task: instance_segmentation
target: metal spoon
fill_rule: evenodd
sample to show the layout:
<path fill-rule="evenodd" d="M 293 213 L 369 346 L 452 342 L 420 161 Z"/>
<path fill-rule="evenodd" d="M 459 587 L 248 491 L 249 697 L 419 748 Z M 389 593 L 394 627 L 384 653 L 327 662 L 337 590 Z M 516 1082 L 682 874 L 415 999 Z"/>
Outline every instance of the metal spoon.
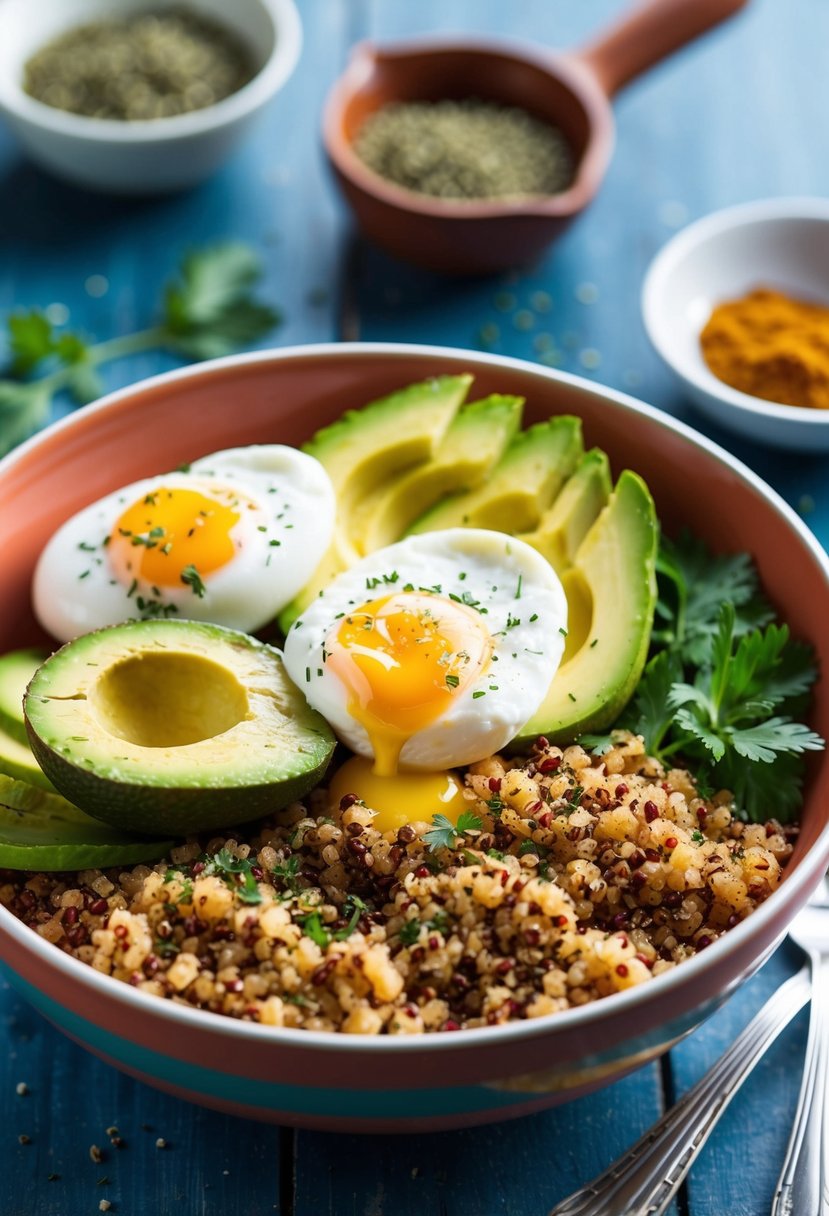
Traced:
<path fill-rule="evenodd" d="M 732 1099 L 767 1049 L 809 998 L 808 967 L 804 968 L 780 987 L 715 1064 L 644 1136 L 594 1180 L 565 1199 L 550 1212 L 549 1216 L 645 1216 L 662 1216 L 677 1192 L 695 1159 Z M 795 1216 L 809 1216 L 798 1208 Z"/>

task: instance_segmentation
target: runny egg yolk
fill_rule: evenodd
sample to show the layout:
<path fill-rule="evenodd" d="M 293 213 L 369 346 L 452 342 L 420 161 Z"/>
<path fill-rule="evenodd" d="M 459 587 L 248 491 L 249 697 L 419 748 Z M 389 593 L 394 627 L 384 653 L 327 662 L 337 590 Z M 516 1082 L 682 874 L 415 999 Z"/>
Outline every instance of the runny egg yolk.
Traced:
<path fill-rule="evenodd" d="M 236 494 L 227 494 L 228 502 L 208 496 L 196 489 L 160 486 L 127 508 L 116 522 L 109 539 L 109 558 L 122 581 L 142 580 L 156 587 L 181 587 L 183 573 L 191 566 L 200 577 L 226 566 L 235 555 L 236 545 L 231 534 L 245 505 Z"/>
<path fill-rule="evenodd" d="M 409 738 L 444 714 L 454 700 L 488 666 L 493 642 L 479 614 L 469 606 L 425 592 L 403 591 L 364 604 L 345 615 L 328 647 L 327 663 L 349 691 L 348 711 L 367 731 L 375 764 L 347 762 L 332 784 L 332 796 L 354 793 L 379 814 L 374 825 L 381 831 L 392 830 L 411 820 L 428 820 L 437 810 L 455 820 L 463 805 L 460 783 L 449 773 L 408 773 L 399 771 L 400 752 Z M 350 788 L 340 788 L 344 780 Z"/>
<path fill-rule="evenodd" d="M 436 813 L 444 814 L 454 825 L 467 804 L 463 796 L 463 787 L 457 777 L 449 772 L 416 772 L 402 773 L 389 777 L 378 776 L 373 770 L 373 762 L 366 757 L 353 756 L 336 771 L 329 787 L 329 795 L 333 806 L 339 805 L 342 798 L 350 794 L 357 794 L 366 805 L 377 812 L 372 825 L 382 832 L 395 831 L 406 824 L 417 821 L 429 822 Z"/>

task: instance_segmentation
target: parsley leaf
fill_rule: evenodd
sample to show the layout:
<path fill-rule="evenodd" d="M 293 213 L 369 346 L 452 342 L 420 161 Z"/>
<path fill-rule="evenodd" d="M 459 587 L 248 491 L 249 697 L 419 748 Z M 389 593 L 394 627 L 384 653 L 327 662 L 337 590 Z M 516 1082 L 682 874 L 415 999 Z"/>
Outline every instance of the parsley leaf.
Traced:
<path fill-rule="evenodd" d="M 219 874 L 234 890 L 239 899 L 245 904 L 258 904 L 262 902 L 262 896 L 252 872 L 253 864 L 248 858 L 236 858 L 223 846 L 208 862 L 203 873 L 208 875 Z M 228 875 L 235 877 L 236 882 L 228 882 Z"/>
<path fill-rule="evenodd" d="M 102 387 L 96 368 L 102 363 L 147 350 L 162 348 L 188 359 L 209 358 L 256 344 L 281 321 L 278 312 L 256 298 L 254 291 L 260 276 L 260 262 L 254 251 L 242 243 L 230 242 L 191 252 L 184 257 L 177 277 L 165 290 L 160 324 L 93 344 L 81 334 L 54 326 L 45 311 L 36 308 L 12 313 L 7 320 L 7 343 L 10 353 L 8 378 L 0 381 L 0 456 L 48 421 L 52 398 L 65 391 L 81 405 L 100 395 Z M 26 379 L 39 373 L 39 379 Z"/>
<path fill-rule="evenodd" d="M 13 313 L 8 320 L 8 345 L 12 356 L 11 371 L 15 376 L 26 376 L 43 360 L 54 354 L 56 350 L 52 324 L 44 313 L 35 308 L 28 311 Z"/>
<path fill-rule="evenodd" d="M 470 811 L 463 811 L 459 816 L 457 826 L 457 830 L 459 834 L 474 832 L 479 832 L 483 826 L 483 822 L 477 815 Z"/>
<path fill-rule="evenodd" d="M 653 657 L 646 666 L 638 685 L 632 702 L 623 718 L 623 724 L 634 733 L 643 736 L 648 754 L 657 755 L 670 728 L 674 714 L 674 708 L 667 703 L 672 688 L 682 675 L 682 667 L 677 655 L 663 651 Z"/>
<path fill-rule="evenodd" d="M 798 807 L 806 751 L 823 749 L 823 739 L 792 716 L 804 712 L 817 671 L 811 646 L 791 640 L 788 627 L 776 621 L 761 589 L 757 572 L 748 555 L 712 556 L 701 541 L 685 535 L 675 545 L 663 540 L 658 569 L 660 594 L 652 643 L 652 654 L 633 699 L 620 724 L 644 736 L 647 751 L 666 761 L 676 754 L 693 769 L 702 790 L 730 789 L 740 811 L 752 819 L 789 818 Z"/>
<path fill-rule="evenodd" d="M 464 811 L 459 816 L 456 827 L 445 815 L 439 813 L 433 816 L 432 822 L 435 826 L 429 831 L 424 834 L 423 838 L 427 846 L 432 852 L 442 847 L 450 848 L 454 846 L 456 839 L 467 833 L 478 832 L 483 828 L 483 821 L 471 811 Z"/>
<path fill-rule="evenodd" d="M 433 828 L 424 834 L 423 839 L 429 849 L 433 852 L 442 847 L 449 848 L 453 847 L 456 835 L 456 827 L 445 815 L 438 813 L 432 817 Z"/>
<path fill-rule="evenodd" d="M 179 280 L 167 286 L 164 298 L 166 345 L 190 358 L 202 359 L 220 356 L 259 340 L 280 321 L 275 310 L 253 299 L 250 293 L 261 276 L 260 261 L 252 249 L 238 242 L 230 242 L 187 254 L 182 262 Z"/>
<path fill-rule="evenodd" d="M 712 555 L 703 541 L 686 531 L 674 542 L 662 537 L 657 567 L 659 578 L 659 594 L 657 608 L 658 627 L 654 635 L 654 641 L 673 650 L 685 662 L 698 665 L 708 660 L 713 639 L 717 631 L 719 608 L 725 602 L 730 602 L 735 610 L 735 632 L 739 635 L 770 622 L 774 614 L 760 587 L 758 574 L 749 554 Z"/>

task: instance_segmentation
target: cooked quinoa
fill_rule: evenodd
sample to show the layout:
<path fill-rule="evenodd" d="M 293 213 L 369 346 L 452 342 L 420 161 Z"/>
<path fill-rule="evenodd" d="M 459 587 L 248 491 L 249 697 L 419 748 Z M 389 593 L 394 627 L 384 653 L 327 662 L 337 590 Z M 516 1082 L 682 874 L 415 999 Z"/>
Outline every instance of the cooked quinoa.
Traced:
<path fill-rule="evenodd" d="M 205 841 L 189 840 L 153 867 L 63 874 L 0 874 L 0 902 L 44 938 L 104 974 L 162 998 L 267 1025 L 362 1034 L 411 1034 L 484 1026 L 554 1013 L 651 980 L 706 947 L 760 904 L 779 884 L 796 830 L 776 823 L 746 824 L 735 817 L 727 792 L 703 800 L 687 770 L 667 770 L 644 754 L 642 739 L 619 732 L 609 753 L 595 757 L 576 745 L 563 750 L 540 739 L 529 758 L 490 757 L 464 772 L 469 811 L 480 825 L 448 838 L 451 844 L 423 840 L 434 824 L 414 823 L 383 835 L 372 827 L 373 811 L 350 796 L 332 810 L 323 788 L 264 822 Z"/>

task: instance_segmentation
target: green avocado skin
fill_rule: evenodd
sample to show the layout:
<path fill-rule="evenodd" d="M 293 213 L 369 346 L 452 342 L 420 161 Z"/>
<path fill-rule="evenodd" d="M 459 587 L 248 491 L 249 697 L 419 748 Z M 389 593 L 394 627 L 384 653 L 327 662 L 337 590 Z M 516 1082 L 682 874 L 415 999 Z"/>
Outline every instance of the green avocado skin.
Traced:
<path fill-rule="evenodd" d="M 67 799 L 100 821 L 132 832 L 173 834 L 177 836 L 220 829 L 258 819 L 281 809 L 302 797 L 321 781 L 333 752 L 333 745 L 317 766 L 292 779 L 246 786 L 234 785 L 226 788 L 172 787 L 134 783 L 127 786 L 97 774 L 89 769 L 80 769 L 48 746 L 30 729 L 29 737 L 34 755 L 56 789 Z"/>
<path fill-rule="evenodd" d="M 41 666 L 29 686 L 24 703 L 28 739 L 37 762 L 60 794 L 95 819 L 127 831 L 175 836 L 224 828 L 266 816 L 303 796 L 320 781 L 334 752 L 335 739 L 325 720 L 311 708 L 285 673 L 281 652 L 246 635 L 212 624 L 179 620 L 129 622 L 87 634 L 65 645 Z"/>

